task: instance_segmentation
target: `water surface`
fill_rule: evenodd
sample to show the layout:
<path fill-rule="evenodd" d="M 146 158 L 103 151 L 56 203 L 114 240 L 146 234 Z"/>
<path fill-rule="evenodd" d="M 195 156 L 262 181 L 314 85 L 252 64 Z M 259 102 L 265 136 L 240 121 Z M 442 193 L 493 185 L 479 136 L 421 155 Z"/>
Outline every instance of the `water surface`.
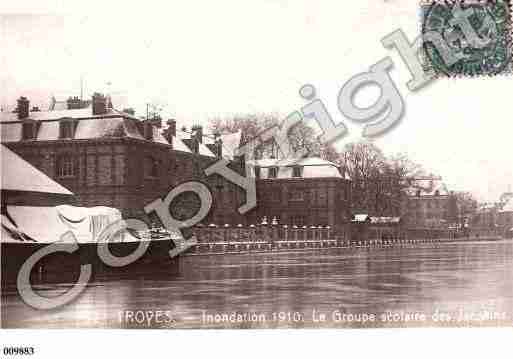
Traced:
<path fill-rule="evenodd" d="M 82 295 L 66 306 L 50 311 L 35 310 L 23 303 L 13 284 L 2 288 L 2 326 L 13 328 L 272 328 L 438 326 L 511 326 L 513 322 L 513 241 L 426 244 L 408 248 L 334 249 L 283 253 L 277 252 L 234 255 L 190 256 L 181 258 L 179 272 L 151 272 L 100 277 L 89 283 Z M 71 286 L 72 280 L 49 278 L 40 278 L 35 287 L 47 296 L 60 294 Z"/>

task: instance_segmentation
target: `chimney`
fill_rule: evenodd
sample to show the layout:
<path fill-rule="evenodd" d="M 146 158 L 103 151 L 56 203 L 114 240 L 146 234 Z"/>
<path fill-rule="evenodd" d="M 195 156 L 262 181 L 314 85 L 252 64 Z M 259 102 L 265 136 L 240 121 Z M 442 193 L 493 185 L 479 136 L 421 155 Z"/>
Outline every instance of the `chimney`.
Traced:
<path fill-rule="evenodd" d="M 21 96 L 17 101 L 17 107 L 18 119 L 24 119 L 29 117 L 29 104 L 30 106 L 29 100 L 25 97 Z"/>
<path fill-rule="evenodd" d="M 81 99 L 76 96 L 74 97 L 69 97 L 66 101 L 68 110 L 74 109 L 78 109 L 83 108 L 83 105 Z"/>
<path fill-rule="evenodd" d="M 99 93 L 94 93 L 92 97 L 92 106 L 93 116 L 103 115 L 107 113 L 107 101 L 104 95 L 103 95 Z"/>
<path fill-rule="evenodd" d="M 203 130 L 202 126 L 198 125 L 195 126 L 191 128 L 193 129 L 191 129 L 193 133 L 192 133 L 193 135 L 199 143 L 202 143 L 203 135 Z"/>
<path fill-rule="evenodd" d="M 169 144 L 173 145 L 173 137 L 176 136 L 176 121 L 172 120 L 168 120 L 167 122 L 167 126 L 162 132 L 164 137 L 167 141 Z"/>
<path fill-rule="evenodd" d="M 222 145 L 223 143 L 221 138 L 219 138 L 216 140 L 216 144 L 217 148 L 216 155 L 219 157 L 217 158 L 221 158 L 223 154 L 222 153 Z"/>
<path fill-rule="evenodd" d="M 169 134 L 176 137 L 176 120 L 174 119 L 169 119 L 167 122 L 168 128 Z"/>

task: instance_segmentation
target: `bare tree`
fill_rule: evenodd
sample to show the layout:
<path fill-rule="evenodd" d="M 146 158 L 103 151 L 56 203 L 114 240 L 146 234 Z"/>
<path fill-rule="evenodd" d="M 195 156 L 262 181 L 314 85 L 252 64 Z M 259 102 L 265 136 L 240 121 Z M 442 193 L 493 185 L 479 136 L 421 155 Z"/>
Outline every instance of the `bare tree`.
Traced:
<path fill-rule="evenodd" d="M 259 114 L 241 114 L 226 118 L 217 117 L 210 120 L 210 130 L 214 133 L 232 133 L 241 130 L 245 141 L 257 138 L 259 134 L 268 129 L 279 124 L 282 117 L 275 113 L 263 113 Z M 337 159 L 337 154 L 333 147 L 324 145 L 319 141 L 313 129 L 302 122 L 291 129 L 288 136 L 292 150 L 296 153 L 301 150 L 306 149 L 307 157 L 318 156 L 332 161 Z M 255 156 L 257 158 L 276 156 L 277 157 L 283 156 L 274 140 L 257 145 Z"/>
<path fill-rule="evenodd" d="M 400 154 L 387 158 L 377 146 L 370 142 L 364 141 L 346 145 L 337 162 L 343 167 L 351 178 L 353 187 L 353 212 L 359 212 L 379 216 L 397 216 L 401 214 L 402 203 L 405 199 L 405 189 L 409 187 L 413 178 L 422 172 L 422 168 L 409 159 L 405 154 Z"/>

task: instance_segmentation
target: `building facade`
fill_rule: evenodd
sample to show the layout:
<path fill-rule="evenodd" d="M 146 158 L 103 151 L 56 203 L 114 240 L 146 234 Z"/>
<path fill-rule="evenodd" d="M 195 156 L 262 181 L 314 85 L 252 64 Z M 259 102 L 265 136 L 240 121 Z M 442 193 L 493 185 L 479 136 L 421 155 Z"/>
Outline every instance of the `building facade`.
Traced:
<path fill-rule="evenodd" d="M 508 199 L 508 201 L 504 205 L 501 210 L 498 211 L 497 219 L 497 223 L 501 234 L 503 235 L 510 236 L 513 229 L 513 196 Z"/>
<path fill-rule="evenodd" d="M 223 222 L 227 217 L 235 221 L 240 220 L 236 210 L 244 200 L 241 188 L 216 175 L 205 176 L 204 169 L 219 159 L 222 154 L 222 143 L 220 139 L 203 144 L 203 135 L 199 129 L 188 134 L 188 139 L 183 132 L 180 138 L 176 130 L 176 122 L 169 120 L 165 128 L 159 120 L 141 120 L 129 114 L 112 109 L 109 98 L 96 93 L 92 99 L 81 106 L 72 98 L 67 109 L 46 111 L 30 110 L 28 98 L 20 98 L 15 112 L 8 113 L 4 112 L 0 115 L 1 137 L 2 143 L 48 176 L 72 191 L 75 195 L 77 206 L 108 206 L 120 209 L 124 217 L 148 218 L 143 207 L 155 199 L 165 197 L 172 187 L 180 183 L 193 180 L 202 181 L 209 187 L 213 196 L 212 209 L 204 222 Z M 191 217 L 199 206 L 199 199 L 192 193 L 177 196 L 170 209 L 177 219 Z M 235 162 L 231 165 L 237 170 L 241 166 Z"/>
<path fill-rule="evenodd" d="M 405 225 L 410 228 L 442 228 L 448 226 L 451 201 L 450 193 L 440 177 L 426 177 L 424 178 L 417 178 L 411 181 L 410 186 L 406 191 L 405 201 L 403 201 L 402 216 Z"/>
<path fill-rule="evenodd" d="M 335 164 L 317 157 L 310 157 L 297 160 L 277 159 L 264 159 L 247 161 L 256 179 L 258 205 L 256 209 L 249 214 L 252 221 L 256 221 L 260 218 L 266 217 L 270 220 L 276 218 L 280 224 L 303 226 L 329 226 L 345 231 L 351 219 L 351 184 L 350 179 L 343 175 Z"/>
<path fill-rule="evenodd" d="M 263 217 L 276 218 L 283 224 L 345 226 L 350 220 L 351 196 L 350 181 L 342 175 L 335 164 L 316 158 L 305 158 L 295 164 L 269 159 L 259 163 L 247 163 L 235 155 L 235 149 L 241 145 L 241 132 L 218 136 L 204 135 L 201 126 L 195 126 L 189 131 L 177 130 L 175 120 L 168 120 L 165 124 L 159 119 L 141 119 L 134 117 L 132 113 L 115 110 L 108 96 L 94 94 L 91 100 L 83 101 L 77 98 L 70 98 L 65 102 L 53 100 L 48 111 L 30 108 L 29 100 L 21 96 L 15 111 L 0 113 L 1 143 L 75 194 L 75 204 L 81 206 L 107 206 L 119 209 L 124 217 L 140 218 L 151 222 L 158 221 L 158 217 L 144 212 L 144 207 L 158 198 L 164 198 L 174 186 L 190 181 L 200 181 L 209 188 L 213 199 L 212 208 L 201 224 L 259 224 Z M 245 177 L 247 168 L 256 177 L 257 195 L 257 207 L 243 216 L 237 209 L 246 202 L 245 190 L 217 174 L 206 176 L 204 170 L 222 158 L 229 160 L 229 167 Z M 199 197 L 190 191 L 176 196 L 169 208 L 174 219 L 184 220 L 194 216 L 200 207 Z"/>

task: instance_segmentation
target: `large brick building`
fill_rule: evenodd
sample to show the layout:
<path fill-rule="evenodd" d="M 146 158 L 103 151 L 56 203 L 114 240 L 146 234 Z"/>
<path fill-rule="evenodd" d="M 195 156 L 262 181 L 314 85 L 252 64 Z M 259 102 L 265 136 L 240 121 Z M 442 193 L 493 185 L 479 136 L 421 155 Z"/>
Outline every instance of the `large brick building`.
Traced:
<path fill-rule="evenodd" d="M 501 234 L 505 234 L 513 229 L 513 197 L 512 195 L 498 212 L 497 220 L 500 231 Z"/>
<path fill-rule="evenodd" d="M 324 225 L 347 227 L 351 219 L 351 188 L 350 181 L 334 163 L 315 157 L 308 157 L 297 161 L 285 159 L 264 159 L 248 161 L 256 177 L 258 205 L 257 209 L 251 214 L 254 220 L 265 216 L 272 220 L 275 216 L 279 223 L 299 226 Z"/>
<path fill-rule="evenodd" d="M 148 218 L 142 208 L 156 199 L 165 197 L 172 188 L 180 183 L 193 180 L 200 181 L 207 185 L 213 195 L 213 205 L 203 224 L 256 224 L 265 216 L 269 218 L 277 217 L 281 224 L 346 226 L 350 219 L 350 183 L 333 163 L 316 158 L 305 158 L 296 163 L 268 159 L 249 164 L 257 178 L 257 208 L 242 216 L 237 209 L 246 202 L 244 190 L 217 174 L 206 176 L 204 170 L 222 157 L 229 160 L 232 169 L 244 175 L 246 166 L 242 159 L 234 156 L 235 149 L 240 145 L 242 136 L 241 132 L 219 136 L 207 136 L 199 125 L 187 132 L 178 131 L 174 120 L 163 121 L 152 119 L 142 120 L 129 113 L 114 110 L 109 97 L 96 93 L 89 102 L 70 97 L 66 102 L 52 101 L 49 111 L 31 110 L 29 100 L 21 96 L 15 111 L 0 113 L 1 142 L 48 176 L 75 193 L 77 206 L 108 206 L 120 209 L 124 217 Z M 190 192 L 176 197 L 170 207 L 174 218 L 184 220 L 193 216 L 199 207 L 199 198 Z"/>
<path fill-rule="evenodd" d="M 161 121 L 149 120 L 142 121 L 129 114 L 112 109 L 109 98 L 96 93 L 90 102 L 78 103 L 79 99 L 73 98 L 68 99 L 68 108 L 63 110 L 30 111 L 28 98 L 19 98 L 16 112 L 2 112 L 0 116 L 1 142 L 50 177 L 75 193 L 77 204 L 83 206 L 110 206 L 120 209 L 125 217 L 145 217 L 144 206 L 157 198 L 165 196 L 173 186 L 185 181 L 196 180 L 205 182 L 211 190 L 214 198 L 213 208 L 205 222 L 224 222 L 228 218 L 235 222 L 241 220 L 236 209 L 244 201 L 242 189 L 216 175 L 205 177 L 203 170 L 222 156 L 222 139 L 211 139 L 209 144 L 203 144 L 204 137 L 200 127 L 188 134 L 176 130 L 176 123 L 172 119 L 163 127 Z M 172 205 L 176 218 L 186 218 L 199 204 L 199 200 L 193 196 L 178 196 Z M 241 165 L 233 162 L 235 169 Z"/>
<path fill-rule="evenodd" d="M 423 178 L 418 178 L 411 180 L 411 185 L 406 191 L 406 197 L 403 202 L 402 215 L 405 224 L 410 228 L 443 228 L 449 226 L 449 214 L 451 197 L 450 193 L 440 177 L 427 177 Z"/>

